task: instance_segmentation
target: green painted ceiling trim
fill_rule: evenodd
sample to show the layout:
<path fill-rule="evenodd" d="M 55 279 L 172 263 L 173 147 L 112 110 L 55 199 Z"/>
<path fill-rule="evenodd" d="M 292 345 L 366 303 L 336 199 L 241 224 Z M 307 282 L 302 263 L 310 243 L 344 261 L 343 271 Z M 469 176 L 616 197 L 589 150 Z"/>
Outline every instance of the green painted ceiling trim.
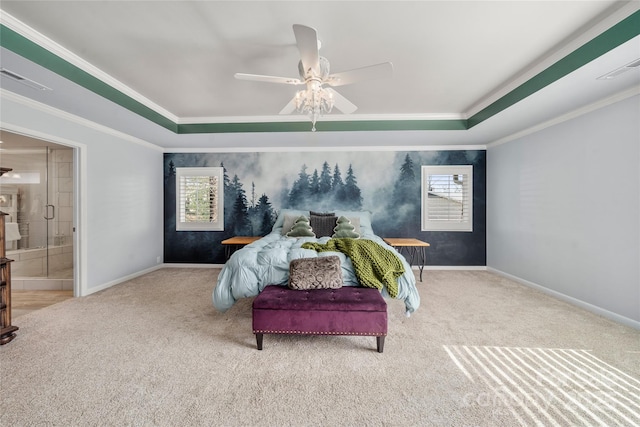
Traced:
<path fill-rule="evenodd" d="M 63 59 L 7 27 L 0 25 L 0 45 L 29 60 L 48 69 L 73 82 L 163 127 L 174 132 L 178 131 L 177 126 L 174 122 L 95 77 Z"/>
<path fill-rule="evenodd" d="M 316 124 L 318 131 L 382 131 L 405 130 L 467 130 L 467 120 L 459 119 L 453 120 L 376 120 L 332 121 L 323 121 Z M 307 128 L 311 125 L 307 122 Z"/>
<path fill-rule="evenodd" d="M 321 121 L 316 123 L 317 131 L 378 131 L 401 130 L 467 130 L 466 120 L 386 120 L 364 121 Z M 291 122 L 213 123 L 195 124 L 179 124 L 177 134 L 211 133 L 260 132 L 306 132 L 311 131 L 311 121 Z"/>
<path fill-rule="evenodd" d="M 468 125 L 469 129 L 522 100 L 548 85 L 554 82 L 640 34 L 640 10 L 628 17 L 566 56 L 501 98 L 468 119 Z"/>
<path fill-rule="evenodd" d="M 191 124 L 179 124 L 177 132 L 179 134 L 217 133 L 234 133 L 267 132 L 302 132 L 311 130 L 310 122 L 241 122 L 237 123 L 213 123 Z"/>

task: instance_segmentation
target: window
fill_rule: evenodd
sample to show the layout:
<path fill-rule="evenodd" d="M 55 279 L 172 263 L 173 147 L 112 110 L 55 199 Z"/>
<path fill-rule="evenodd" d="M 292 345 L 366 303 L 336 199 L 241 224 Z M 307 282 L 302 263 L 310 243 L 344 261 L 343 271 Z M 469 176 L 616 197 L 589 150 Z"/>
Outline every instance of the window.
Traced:
<path fill-rule="evenodd" d="M 461 166 L 422 166 L 422 231 L 472 231 L 473 217 L 473 168 L 470 164 Z"/>
<path fill-rule="evenodd" d="M 223 189 L 223 167 L 192 167 L 190 168 L 176 168 L 176 231 L 197 231 L 224 230 Z"/>

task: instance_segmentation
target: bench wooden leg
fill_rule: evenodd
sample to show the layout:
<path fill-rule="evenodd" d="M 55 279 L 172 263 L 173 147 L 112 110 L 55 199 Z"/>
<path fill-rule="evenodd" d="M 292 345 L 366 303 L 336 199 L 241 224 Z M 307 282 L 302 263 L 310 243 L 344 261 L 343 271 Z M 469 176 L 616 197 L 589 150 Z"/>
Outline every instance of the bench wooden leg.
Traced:
<path fill-rule="evenodd" d="M 256 333 L 256 337 L 257 347 L 258 350 L 262 350 L 263 344 L 263 334 L 261 333 Z"/>
<path fill-rule="evenodd" d="M 378 336 L 377 339 L 377 351 L 382 354 L 384 346 L 385 336 Z"/>

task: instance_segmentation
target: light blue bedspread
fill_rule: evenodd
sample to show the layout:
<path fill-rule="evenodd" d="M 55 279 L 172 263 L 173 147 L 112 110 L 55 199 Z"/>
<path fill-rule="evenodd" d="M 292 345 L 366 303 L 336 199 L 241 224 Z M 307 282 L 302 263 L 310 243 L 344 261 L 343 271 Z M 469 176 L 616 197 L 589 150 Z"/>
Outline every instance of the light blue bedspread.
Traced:
<path fill-rule="evenodd" d="M 326 243 L 331 237 L 315 238 L 311 237 L 295 238 L 287 237 L 281 234 L 282 227 L 275 227 L 271 233 L 235 252 L 226 263 L 219 275 L 217 284 L 213 291 L 213 304 L 218 310 L 223 312 L 227 310 L 240 298 L 257 296 L 267 285 L 287 285 L 289 276 L 289 262 L 294 259 L 334 255 L 340 257 L 344 286 L 359 286 L 350 258 L 339 252 L 323 252 L 319 253 L 313 250 L 301 248 L 302 244 L 309 242 Z M 416 287 L 416 280 L 410 266 L 402 255 L 398 254 L 406 271 L 398 280 L 398 286 L 399 290 L 397 298 L 404 301 L 407 315 L 415 311 L 420 305 L 420 297 Z M 362 237 L 376 242 L 386 248 L 396 252 L 392 247 L 387 244 L 378 236 L 364 228 Z M 387 298 L 391 298 L 384 288 L 381 294 Z"/>

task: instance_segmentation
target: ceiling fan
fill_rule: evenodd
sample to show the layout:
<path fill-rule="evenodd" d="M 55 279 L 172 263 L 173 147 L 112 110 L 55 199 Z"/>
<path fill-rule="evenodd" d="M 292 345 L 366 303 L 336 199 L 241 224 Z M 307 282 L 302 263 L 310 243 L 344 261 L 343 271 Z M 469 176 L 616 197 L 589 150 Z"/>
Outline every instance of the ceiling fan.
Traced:
<path fill-rule="evenodd" d="M 312 120 L 312 131 L 315 131 L 315 124 L 318 117 L 331 111 L 333 107 L 346 114 L 352 113 L 358 108 L 331 87 L 341 86 L 354 83 L 358 81 L 390 77 L 393 70 L 392 62 L 386 62 L 346 71 L 330 75 L 330 65 L 327 59 L 319 55 L 320 42 L 315 29 L 304 25 L 294 24 L 293 29 L 301 59 L 298 64 L 300 78 L 293 78 L 239 73 L 235 74 L 235 79 L 295 85 L 306 85 L 306 89 L 298 91 L 293 99 L 281 110 L 279 114 L 290 114 L 296 111 L 308 114 Z"/>

